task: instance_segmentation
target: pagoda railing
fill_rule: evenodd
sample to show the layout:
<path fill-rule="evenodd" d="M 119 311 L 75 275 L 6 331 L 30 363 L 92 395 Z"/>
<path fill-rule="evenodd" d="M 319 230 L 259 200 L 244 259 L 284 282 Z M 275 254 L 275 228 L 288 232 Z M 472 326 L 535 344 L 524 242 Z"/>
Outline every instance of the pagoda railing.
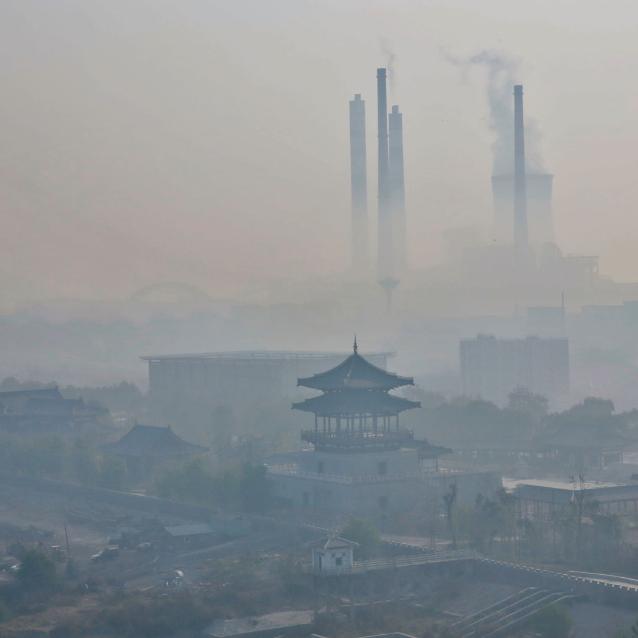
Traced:
<path fill-rule="evenodd" d="M 340 431 L 304 430 L 301 434 L 302 440 L 311 443 L 317 448 L 349 449 L 366 447 L 375 448 L 396 448 L 402 445 L 409 445 L 413 447 L 416 443 L 413 431 L 405 429 L 395 430 L 383 430 L 375 431 L 367 429 L 362 431 L 358 430 L 349 431 L 344 429 Z"/>
<path fill-rule="evenodd" d="M 281 476 L 287 476 L 343 484 L 362 484 L 392 482 L 424 478 L 438 474 L 436 470 L 428 470 L 424 469 L 414 472 L 407 472 L 399 474 L 386 474 L 384 475 L 378 474 L 343 475 L 312 472 L 301 470 L 293 465 L 275 465 L 268 468 L 268 473 L 272 475 Z"/>

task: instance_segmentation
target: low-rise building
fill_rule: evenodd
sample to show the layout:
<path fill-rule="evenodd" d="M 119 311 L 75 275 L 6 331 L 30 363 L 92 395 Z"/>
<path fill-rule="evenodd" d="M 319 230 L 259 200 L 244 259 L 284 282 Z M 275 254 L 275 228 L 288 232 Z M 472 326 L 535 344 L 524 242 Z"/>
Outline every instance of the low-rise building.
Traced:
<path fill-rule="evenodd" d="M 187 442 L 174 433 L 170 426 L 165 427 L 136 424 L 131 430 L 116 442 L 104 445 L 102 449 L 105 454 L 119 457 L 124 460 L 131 477 L 138 480 L 142 480 L 149 477 L 158 466 L 167 462 L 183 460 L 204 454 L 209 450 L 205 447 L 192 444 Z"/>
<path fill-rule="evenodd" d="M 312 566 L 313 572 L 319 575 L 335 575 L 346 574 L 352 571 L 354 563 L 354 550 L 357 545 L 355 542 L 336 536 L 330 536 L 315 543 L 312 548 Z"/>

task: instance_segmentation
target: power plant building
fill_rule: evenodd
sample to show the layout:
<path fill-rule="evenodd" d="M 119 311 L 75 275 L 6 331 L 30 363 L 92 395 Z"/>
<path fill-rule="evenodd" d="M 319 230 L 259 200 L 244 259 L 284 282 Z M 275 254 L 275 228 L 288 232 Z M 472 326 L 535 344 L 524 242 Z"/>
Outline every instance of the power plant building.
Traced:
<path fill-rule="evenodd" d="M 532 245 L 540 245 L 554 242 L 553 214 L 552 205 L 553 183 L 553 175 L 546 173 L 526 173 L 527 213 L 529 240 Z M 510 243 L 512 235 L 512 203 L 514 199 L 514 175 L 501 174 L 492 176 L 492 190 L 494 210 L 494 224 L 493 237 L 500 243 Z"/>
<path fill-rule="evenodd" d="M 566 338 L 550 338 L 528 337 L 521 339 L 499 339 L 490 335 L 479 335 L 473 339 L 462 340 L 460 344 L 460 361 L 463 395 L 470 397 L 480 398 L 502 406 L 506 404 L 510 393 L 517 388 L 525 388 L 532 392 L 546 397 L 552 405 L 561 405 L 569 399 L 570 383 L 569 345 Z"/>

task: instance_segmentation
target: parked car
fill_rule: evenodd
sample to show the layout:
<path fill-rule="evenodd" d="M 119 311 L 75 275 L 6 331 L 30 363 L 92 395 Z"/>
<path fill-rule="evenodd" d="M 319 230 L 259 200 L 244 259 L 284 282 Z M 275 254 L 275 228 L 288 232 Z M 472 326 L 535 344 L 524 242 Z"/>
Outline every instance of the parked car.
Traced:
<path fill-rule="evenodd" d="M 112 546 L 107 546 L 97 553 L 91 556 L 91 562 L 100 562 L 114 559 L 118 556 L 119 552 L 119 548 Z"/>

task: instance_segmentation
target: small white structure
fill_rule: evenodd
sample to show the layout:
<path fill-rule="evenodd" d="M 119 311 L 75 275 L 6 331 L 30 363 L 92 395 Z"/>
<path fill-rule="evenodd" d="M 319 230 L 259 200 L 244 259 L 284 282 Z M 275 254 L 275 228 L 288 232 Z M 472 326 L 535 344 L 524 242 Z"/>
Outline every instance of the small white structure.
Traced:
<path fill-rule="evenodd" d="M 325 575 L 337 575 L 351 572 L 354 562 L 353 552 L 358 543 L 336 536 L 331 536 L 321 540 L 314 545 L 312 549 L 312 567 L 314 573 Z"/>

